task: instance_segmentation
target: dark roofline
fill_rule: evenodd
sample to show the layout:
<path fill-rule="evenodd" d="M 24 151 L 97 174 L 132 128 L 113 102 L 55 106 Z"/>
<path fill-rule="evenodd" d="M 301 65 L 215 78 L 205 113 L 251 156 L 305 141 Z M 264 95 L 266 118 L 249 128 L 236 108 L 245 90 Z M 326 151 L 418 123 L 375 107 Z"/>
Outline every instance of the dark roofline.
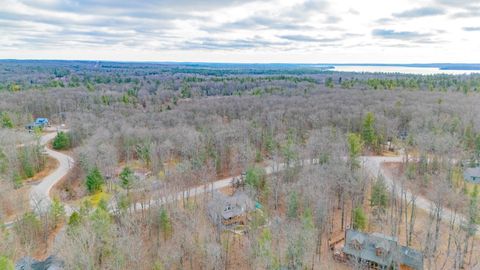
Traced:
<path fill-rule="evenodd" d="M 419 251 L 409 247 L 401 245 L 395 237 L 391 237 L 381 234 L 370 234 L 350 229 L 345 230 L 345 244 L 343 250 L 345 254 L 357 257 L 364 260 L 374 262 L 383 265 L 388 266 L 395 264 L 405 265 L 413 268 L 417 270 L 423 269 L 423 253 Z M 372 250 L 371 243 L 375 242 L 375 239 L 383 241 L 387 247 L 386 251 L 392 253 L 385 257 L 376 257 L 378 256 L 369 257 L 374 250 Z M 349 245 L 350 242 L 356 239 L 360 234 L 364 239 L 361 250 L 352 250 Z M 349 234 L 352 238 L 346 238 Z M 372 247 L 376 249 L 375 246 Z"/>

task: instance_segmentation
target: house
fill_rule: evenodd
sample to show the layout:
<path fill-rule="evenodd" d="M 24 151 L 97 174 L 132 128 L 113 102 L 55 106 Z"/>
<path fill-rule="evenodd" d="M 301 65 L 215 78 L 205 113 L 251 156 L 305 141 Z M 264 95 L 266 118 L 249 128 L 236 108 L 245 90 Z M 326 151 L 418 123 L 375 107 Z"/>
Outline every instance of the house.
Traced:
<path fill-rule="evenodd" d="M 40 126 L 46 126 L 50 123 L 49 122 L 48 118 L 36 118 L 35 123 L 34 121 L 35 125 Z"/>
<path fill-rule="evenodd" d="M 399 245 L 398 241 L 395 237 L 391 237 L 378 233 L 368 234 L 353 230 L 346 230 L 345 243 L 343 250 L 348 259 L 352 262 L 364 265 L 371 269 L 399 269 L 400 266 L 403 269 L 410 269 L 419 270 L 423 269 L 423 257 L 422 253 L 408 247 Z"/>
<path fill-rule="evenodd" d="M 255 209 L 255 204 L 246 193 L 242 192 L 237 192 L 231 196 L 228 196 L 216 191 L 213 194 L 213 199 L 209 202 L 207 207 L 209 216 L 213 223 L 219 226 L 226 227 L 237 225 L 245 225 L 247 222 L 247 214 Z"/>
<path fill-rule="evenodd" d="M 44 128 L 45 126 L 49 126 L 49 122 L 48 118 L 36 118 L 35 121 L 25 126 L 26 129 L 30 131 L 37 127 Z"/>
<path fill-rule="evenodd" d="M 465 169 L 464 174 L 464 178 L 465 180 L 476 184 L 480 184 L 480 167 L 475 167 L 473 168 L 469 168 Z"/>
<path fill-rule="evenodd" d="M 397 135 L 397 136 L 400 140 L 405 141 L 408 137 L 408 131 L 405 129 L 403 129 L 399 131 Z"/>
<path fill-rule="evenodd" d="M 403 269 L 423 269 L 423 255 L 422 253 L 418 251 L 404 246 L 400 246 L 399 254 L 400 256 L 399 261 L 401 262 L 400 265 L 403 266 Z"/>
<path fill-rule="evenodd" d="M 38 261 L 30 257 L 24 257 L 19 260 L 16 264 L 15 266 L 15 270 L 60 270 L 64 269 L 64 263 L 56 257 L 55 256 L 51 256 L 49 257 L 43 261 Z"/>

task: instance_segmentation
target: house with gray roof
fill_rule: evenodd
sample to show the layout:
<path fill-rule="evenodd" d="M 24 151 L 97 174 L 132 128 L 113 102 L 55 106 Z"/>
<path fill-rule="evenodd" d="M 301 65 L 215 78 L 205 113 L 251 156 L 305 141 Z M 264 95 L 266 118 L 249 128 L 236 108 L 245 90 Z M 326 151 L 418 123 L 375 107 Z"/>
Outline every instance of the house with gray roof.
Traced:
<path fill-rule="evenodd" d="M 43 261 L 39 261 L 34 259 L 30 257 L 24 257 L 19 260 L 16 264 L 15 266 L 15 270 L 63 270 L 64 268 L 64 263 L 55 256 L 51 256 L 49 257 Z"/>
<path fill-rule="evenodd" d="M 255 203 L 246 193 L 242 192 L 237 192 L 231 196 L 225 195 L 217 191 L 214 191 L 212 199 L 207 206 L 209 216 L 213 223 L 222 226 L 227 227 L 231 225 L 235 225 L 240 224 L 244 225 L 246 222 L 246 216 L 248 212 L 255 209 Z"/>
<path fill-rule="evenodd" d="M 400 246 L 399 255 L 402 256 L 398 259 L 402 264 L 407 266 L 413 269 L 423 269 L 423 255 L 422 253 L 418 251 L 404 246 Z"/>
<path fill-rule="evenodd" d="M 366 266 L 371 269 L 399 269 L 400 265 L 404 269 L 423 270 L 423 254 L 411 248 L 399 245 L 398 241 L 395 237 L 391 237 L 378 233 L 368 234 L 353 230 L 346 230 L 345 243 L 343 250 L 351 262 Z"/>
<path fill-rule="evenodd" d="M 476 167 L 472 168 L 466 168 L 464 172 L 464 178 L 465 180 L 476 184 L 480 184 L 480 167 Z"/>

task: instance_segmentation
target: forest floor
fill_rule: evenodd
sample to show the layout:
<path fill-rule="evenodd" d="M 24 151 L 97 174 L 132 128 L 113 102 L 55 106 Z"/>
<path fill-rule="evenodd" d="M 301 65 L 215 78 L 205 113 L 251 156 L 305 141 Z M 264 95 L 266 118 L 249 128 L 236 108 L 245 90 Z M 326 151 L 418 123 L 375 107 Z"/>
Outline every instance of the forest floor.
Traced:
<path fill-rule="evenodd" d="M 441 234 L 438 241 L 438 252 L 430 261 L 431 265 L 430 269 L 453 269 L 453 264 L 455 252 L 456 244 L 460 244 L 463 249 L 463 240 L 459 239 L 459 235 L 452 232 L 452 236 L 450 240 L 450 251 L 448 251 L 449 240 L 448 234 Z M 415 208 L 415 222 L 412 237 L 412 242 L 410 247 L 422 252 L 425 245 L 425 241 L 428 228 L 433 228 L 434 224 L 430 223 L 429 213 L 421 208 Z M 364 203 L 364 208 L 368 218 L 368 225 L 366 229 L 366 233 L 380 233 L 389 236 L 392 231 L 392 225 L 389 221 L 388 215 L 390 215 L 389 211 L 380 217 L 373 214 L 373 210 L 367 199 Z M 466 257 L 467 264 L 464 269 L 480 269 L 480 259 L 477 254 L 480 254 L 480 238 L 476 236 L 473 249 Z M 341 229 L 341 210 L 336 208 L 333 215 L 333 229 L 332 238 L 337 237 L 343 238 L 345 231 Z M 405 218 L 402 217 L 398 230 L 398 242 L 402 245 L 406 245 L 406 240 L 407 234 Z M 331 269 L 352 269 L 347 263 L 332 261 Z M 345 226 L 351 225 L 350 213 L 351 207 L 346 205 Z M 440 231 L 449 232 L 448 220 L 442 220 L 440 226 Z M 336 245 L 336 249 L 341 249 L 344 244 L 343 240 Z M 428 269 L 428 260 L 425 258 L 425 269 Z M 333 255 L 330 250 L 326 251 L 330 258 Z M 470 254 L 473 254 L 470 264 Z M 410 218 L 410 209 L 408 215 Z M 339 268 L 342 266 L 346 268 Z"/>
<path fill-rule="evenodd" d="M 452 265 L 457 245 L 463 249 L 464 247 L 464 238 L 460 237 L 458 225 L 454 230 L 450 230 L 449 225 L 450 219 L 442 218 L 440 225 L 440 232 L 451 232 L 450 241 L 448 233 L 440 234 L 437 246 L 438 251 L 436 256 L 431 258 L 431 269 L 453 269 Z M 422 251 L 422 247 L 426 246 L 425 240 L 429 227 L 433 232 L 435 224 L 431 220 L 429 211 L 416 206 L 415 211 L 415 224 L 413 233 L 411 246 L 416 249 Z M 465 269 L 480 269 L 480 259 L 477 254 L 480 254 L 480 236 L 477 234 L 474 238 L 474 244 L 473 248 L 466 257 L 466 261 L 471 263 L 465 266 Z M 385 174 L 398 180 L 403 174 L 403 164 L 396 162 L 384 163 L 383 169 Z M 387 222 L 388 218 L 385 217 L 383 220 L 378 220 L 374 222 L 370 222 L 369 231 L 380 232 L 389 235 L 393 226 Z M 399 241 L 401 245 L 406 245 L 406 225 L 405 218 L 402 216 L 399 228 Z M 427 188 L 419 193 L 429 197 Z M 371 209 L 369 209 L 370 219 L 374 219 Z M 425 267 L 428 267 L 428 259 L 425 259 Z M 410 219 L 411 211 L 409 207 L 408 215 Z M 457 224 L 460 218 L 461 217 L 457 217 Z M 388 216 L 390 213 L 386 213 Z"/>
<path fill-rule="evenodd" d="M 447 251 L 448 243 L 448 235 L 440 235 L 437 256 L 428 261 L 430 264 L 433 260 L 434 269 L 448 269 L 451 264 L 454 251 L 453 250 L 452 239 L 450 242 L 450 252 Z M 418 249 L 423 246 L 420 239 L 425 239 L 426 229 L 431 227 L 429 216 L 425 209 L 416 208 L 416 218 L 413 241 L 412 246 Z M 391 226 L 385 224 L 384 220 L 377 220 L 379 221 L 369 223 L 368 231 L 373 232 L 380 232 L 388 235 Z M 229 264 L 235 265 L 235 269 L 248 269 L 248 266 L 243 267 L 241 262 L 246 261 L 243 256 L 249 255 L 241 252 L 235 252 L 235 256 L 229 259 Z M 331 268 L 336 269 L 348 269 L 348 267 L 344 268 L 344 264 L 333 261 L 331 254 L 327 246 L 325 246 L 326 250 L 326 254 L 330 254 L 329 256 L 324 256 L 325 262 L 321 262 L 322 265 L 330 265 Z M 399 229 L 400 243 L 404 245 L 405 233 L 405 226 L 404 221 L 402 221 Z M 392 177 L 391 173 L 396 174 L 400 174 L 402 170 L 390 170 L 393 165 L 389 163 L 385 166 L 382 165 L 382 169 L 387 169 L 387 173 Z M 233 247 L 237 250 L 241 250 L 244 245 L 241 238 L 231 242 L 233 246 L 234 244 L 239 246 Z M 443 231 L 449 231 L 448 226 L 448 220 L 444 219 L 441 226 L 445 227 Z M 474 244 L 473 254 L 479 254 L 478 244 Z M 473 258 L 471 265 L 478 265 L 478 258 Z M 371 211 L 368 211 L 369 216 L 372 218 Z M 336 219 L 340 218 L 338 214 Z"/>
<path fill-rule="evenodd" d="M 224 269 L 247 270 L 253 269 L 251 265 L 247 263 L 252 261 L 250 259 L 253 255 L 251 241 L 255 241 L 247 234 L 239 234 L 228 231 L 224 231 L 221 235 L 223 245 L 226 246 L 227 265 Z M 311 265 L 305 265 L 305 269 L 312 269 L 317 270 L 324 269 L 345 270 L 352 269 L 352 267 L 346 263 L 341 263 L 334 260 L 332 254 L 333 254 L 327 243 L 327 234 L 325 234 L 320 259 L 316 256 L 313 269 Z M 272 241 L 271 246 L 270 253 L 272 257 L 277 257 L 284 258 L 286 254 L 282 254 L 278 251 L 285 248 L 279 248 L 279 246 L 287 245 L 286 241 L 282 241 L 278 242 Z M 204 203 L 209 201 L 210 194 L 203 194 L 195 198 L 190 198 L 196 201 L 195 202 L 197 209 L 205 209 Z M 285 217 L 286 213 L 287 203 L 282 200 L 279 204 L 278 208 L 275 212 L 275 215 Z M 237 190 L 229 186 L 217 190 L 228 196 L 234 194 Z M 215 231 L 215 227 L 211 222 L 206 212 L 199 219 L 206 223 Z M 335 227 L 340 227 L 340 210 L 337 209 L 337 212 L 335 220 Z M 181 208 L 185 209 L 191 207 L 191 205 L 187 206 L 180 201 L 176 204 Z M 309 256 L 312 254 L 312 250 L 310 249 L 305 251 L 306 255 Z M 184 269 L 196 269 L 198 268 L 184 266 Z M 284 259 L 280 262 L 284 265 L 286 263 Z M 274 210 L 270 210 L 270 214 L 272 215 Z"/>
<path fill-rule="evenodd" d="M 46 161 L 44 169 L 36 174 L 31 178 L 25 180 L 26 183 L 33 184 L 41 180 L 53 172 L 59 166 L 59 162 L 55 159 L 49 156 L 47 156 L 46 159 Z"/>
<path fill-rule="evenodd" d="M 40 172 L 36 173 L 33 177 L 23 180 L 23 184 L 20 188 L 11 190 L 8 194 L 1 194 L 0 199 L 0 208 L 3 210 L 1 211 L 5 216 L 1 219 L 6 222 L 13 222 L 16 218 L 21 216 L 30 210 L 31 210 L 29 203 L 29 191 L 32 185 L 36 184 L 46 176 L 52 173 L 58 166 L 58 161 L 50 156 L 47 156 L 45 162 L 45 166 Z M 0 181 L 0 190 L 7 190 L 6 188 L 2 188 L 1 185 L 5 185 L 6 183 Z"/>

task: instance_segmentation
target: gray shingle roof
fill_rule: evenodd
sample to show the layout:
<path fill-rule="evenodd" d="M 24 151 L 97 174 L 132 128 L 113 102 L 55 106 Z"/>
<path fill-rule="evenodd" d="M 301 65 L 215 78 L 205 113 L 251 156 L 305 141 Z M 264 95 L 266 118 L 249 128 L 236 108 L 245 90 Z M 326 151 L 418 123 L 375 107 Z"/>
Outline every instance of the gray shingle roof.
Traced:
<path fill-rule="evenodd" d="M 400 252 L 401 256 L 399 259 L 402 263 L 414 269 L 419 270 L 423 269 L 423 254 L 420 252 L 410 248 L 403 246 L 400 247 Z"/>
<path fill-rule="evenodd" d="M 374 262 L 379 265 L 388 267 L 394 265 L 401 264 L 409 266 L 417 270 L 423 270 L 423 254 L 411 248 L 399 245 L 397 238 L 384 235 L 378 233 L 368 234 L 353 230 L 347 230 L 346 234 L 345 243 L 343 250 L 345 254 L 350 255 L 363 260 L 364 261 Z M 356 243 L 361 243 L 359 248 Z M 377 253 L 378 249 L 382 253 Z"/>
<path fill-rule="evenodd" d="M 47 260 L 42 261 L 38 261 L 30 257 L 24 257 L 22 258 L 16 263 L 15 270 L 60 270 L 64 269 L 64 263 L 56 257 L 55 256 L 51 256 L 46 259 Z"/>
<path fill-rule="evenodd" d="M 249 211 L 254 210 L 255 206 L 254 202 L 250 198 L 246 193 L 242 192 L 238 192 L 231 196 L 227 196 L 219 192 L 213 192 L 213 198 L 208 204 L 208 213 L 213 222 L 219 224 L 224 220 L 227 220 L 233 217 L 239 216 Z"/>
<path fill-rule="evenodd" d="M 476 183 L 480 184 L 480 167 L 476 167 L 472 168 L 468 168 L 466 170 L 465 168 L 464 175 L 465 180 L 475 183 Z"/>
<path fill-rule="evenodd" d="M 392 250 L 396 248 L 396 242 L 388 239 L 379 235 L 370 235 L 362 233 L 357 231 L 351 230 L 347 230 L 346 241 L 343 251 L 347 254 L 359 258 L 385 266 L 391 266 L 393 259 L 393 254 Z M 359 250 L 353 244 L 352 246 L 352 241 L 358 241 L 358 239 L 364 239 Z M 383 252 L 381 256 L 377 256 L 377 248 L 381 248 Z"/>

